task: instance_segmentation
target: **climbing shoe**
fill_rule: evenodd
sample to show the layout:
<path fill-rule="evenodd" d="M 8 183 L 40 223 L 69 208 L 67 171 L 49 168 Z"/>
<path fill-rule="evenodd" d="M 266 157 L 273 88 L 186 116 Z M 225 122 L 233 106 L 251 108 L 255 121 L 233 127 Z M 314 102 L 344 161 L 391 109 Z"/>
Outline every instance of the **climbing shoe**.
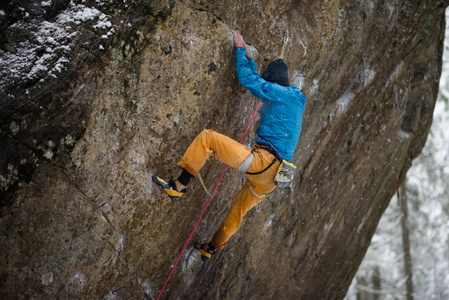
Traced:
<path fill-rule="evenodd" d="M 166 181 L 157 176 L 152 176 L 152 180 L 166 192 L 170 198 L 174 201 L 178 201 L 186 191 L 185 189 L 181 191 L 182 192 L 177 191 L 175 181 L 172 180 Z"/>
<path fill-rule="evenodd" d="M 195 244 L 195 248 L 201 253 L 201 259 L 203 262 L 207 262 L 211 257 L 211 256 L 216 254 L 217 250 L 217 249 L 213 247 L 210 243 L 206 243 L 202 244 L 199 243 Z"/>

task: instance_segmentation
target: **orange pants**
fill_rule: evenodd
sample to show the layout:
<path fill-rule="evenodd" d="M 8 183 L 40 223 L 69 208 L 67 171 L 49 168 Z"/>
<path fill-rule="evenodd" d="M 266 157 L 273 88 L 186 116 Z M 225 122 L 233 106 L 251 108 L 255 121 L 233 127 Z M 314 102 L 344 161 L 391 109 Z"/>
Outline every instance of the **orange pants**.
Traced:
<path fill-rule="evenodd" d="M 204 130 L 197 136 L 188 148 L 186 152 L 177 165 L 196 177 L 196 175 L 210 156 L 214 156 L 218 160 L 228 165 L 233 168 L 237 169 L 252 151 L 254 158 L 247 171 L 253 173 L 261 171 L 270 165 L 275 157 L 272 154 L 256 145 L 252 150 L 244 145 L 228 137 L 211 130 Z M 245 174 L 248 180 L 232 200 L 231 205 L 224 219 L 211 242 L 214 247 L 219 249 L 223 249 L 232 235 L 238 230 L 242 221 L 244 215 L 253 207 L 263 200 L 266 194 L 273 192 L 276 188 L 274 180 L 280 162 L 276 161 L 269 169 L 258 175 L 251 175 Z"/>

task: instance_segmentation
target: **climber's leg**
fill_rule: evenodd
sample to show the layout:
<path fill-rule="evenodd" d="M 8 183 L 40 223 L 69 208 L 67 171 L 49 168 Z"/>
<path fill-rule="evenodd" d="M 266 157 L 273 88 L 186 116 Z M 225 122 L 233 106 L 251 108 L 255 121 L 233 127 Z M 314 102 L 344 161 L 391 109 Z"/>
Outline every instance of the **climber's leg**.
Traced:
<path fill-rule="evenodd" d="M 251 149 L 228 137 L 211 130 L 204 130 L 197 136 L 188 148 L 185 154 L 177 164 L 183 171 L 177 180 L 166 180 L 161 178 L 156 175 L 152 177 L 153 181 L 164 190 L 173 201 L 177 201 L 185 194 L 185 186 L 189 183 L 190 179 L 196 176 L 206 161 L 210 156 L 214 156 L 218 160 L 234 168 L 239 168 L 243 161 L 247 158 L 251 151 Z"/>
<path fill-rule="evenodd" d="M 229 239 L 239 228 L 241 223 L 244 216 L 250 209 L 256 205 L 266 197 L 264 196 L 258 197 L 251 192 L 249 182 L 246 182 L 244 186 L 240 190 L 234 197 L 231 204 L 226 216 L 222 222 L 211 242 L 212 246 L 218 249 L 223 249 L 227 243 Z"/>
<path fill-rule="evenodd" d="M 215 157 L 218 160 L 234 168 L 238 169 L 242 162 L 247 158 L 251 151 L 251 149 L 228 137 L 211 130 L 204 130 L 198 135 L 190 145 L 184 155 L 178 163 L 178 166 L 194 176 L 198 173 L 205 163 L 207 159 L 211 156 Z"/>

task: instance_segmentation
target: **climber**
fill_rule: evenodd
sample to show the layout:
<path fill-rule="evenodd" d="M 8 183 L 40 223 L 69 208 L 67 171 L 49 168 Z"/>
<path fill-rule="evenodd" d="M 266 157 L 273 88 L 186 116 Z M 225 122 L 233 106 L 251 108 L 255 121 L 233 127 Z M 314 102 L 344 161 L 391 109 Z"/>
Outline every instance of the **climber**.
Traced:
<path fill-rule="evenodd" d="M 290 86 L 288 75 L 288 67 L 282 59 L 278 59 L 270 63 L 260 78 L 258 74 L 256 65 L 243 38 L 238 31 L 232 31 L 235 49 L 236 72 L 240 84 L 247 89 L 263 103 L 260 113 L 260 124 L 257 130 L 257 136 L 253 150 L 228 137 L 211 130 L 204 130 L 196 137 L 180 160 L 177 164 L 183 171 L 176 180 L 164 180 L 157 176 L 152 177 L 153 181 L 164 190 L 173 201 L 178 201 L 185 193 L 189 181 L 196 176 L 209 157 L 213 156 L 218 160 L 244 173 L 248 180 L 240 190 L 233 198 L 226 216 L 211 241 L 207 243 L 194 245 L 201 254 L 201 258 L 205 263 L 219 249 L 223 249 L 232 235 L 237 231 L 246 212 L 263 200 L 266 195 L 277 189 L 274 179 L 282 160 L 288 161 L 292 159 L 300 135 L 302 119 L 306 99 L 297 86 Z"/>

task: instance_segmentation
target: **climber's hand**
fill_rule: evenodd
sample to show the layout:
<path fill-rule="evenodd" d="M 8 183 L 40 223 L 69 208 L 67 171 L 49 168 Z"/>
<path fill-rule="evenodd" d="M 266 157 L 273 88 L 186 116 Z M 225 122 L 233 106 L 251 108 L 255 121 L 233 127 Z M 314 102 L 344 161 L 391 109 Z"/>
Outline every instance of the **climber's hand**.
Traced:
<path fill-rule="evenodd" d="M 233 34 L 234 44 L 235 48 L 241 48 L 239 47 L 245 48 L 247 53 L 246 57 L 249 59 L 251 56 L 246 43 L 241 35 L 238 31 L 231 30 L 232 34 Z"/>
<path fill-rule="evenodd" d="M 237 31 L 231 30 L 233 31 L 231 31 L 233 35 L 235 49 L 236 48 L 242 47 L 245 48 L 246 45 L 241 34 Z"/>

